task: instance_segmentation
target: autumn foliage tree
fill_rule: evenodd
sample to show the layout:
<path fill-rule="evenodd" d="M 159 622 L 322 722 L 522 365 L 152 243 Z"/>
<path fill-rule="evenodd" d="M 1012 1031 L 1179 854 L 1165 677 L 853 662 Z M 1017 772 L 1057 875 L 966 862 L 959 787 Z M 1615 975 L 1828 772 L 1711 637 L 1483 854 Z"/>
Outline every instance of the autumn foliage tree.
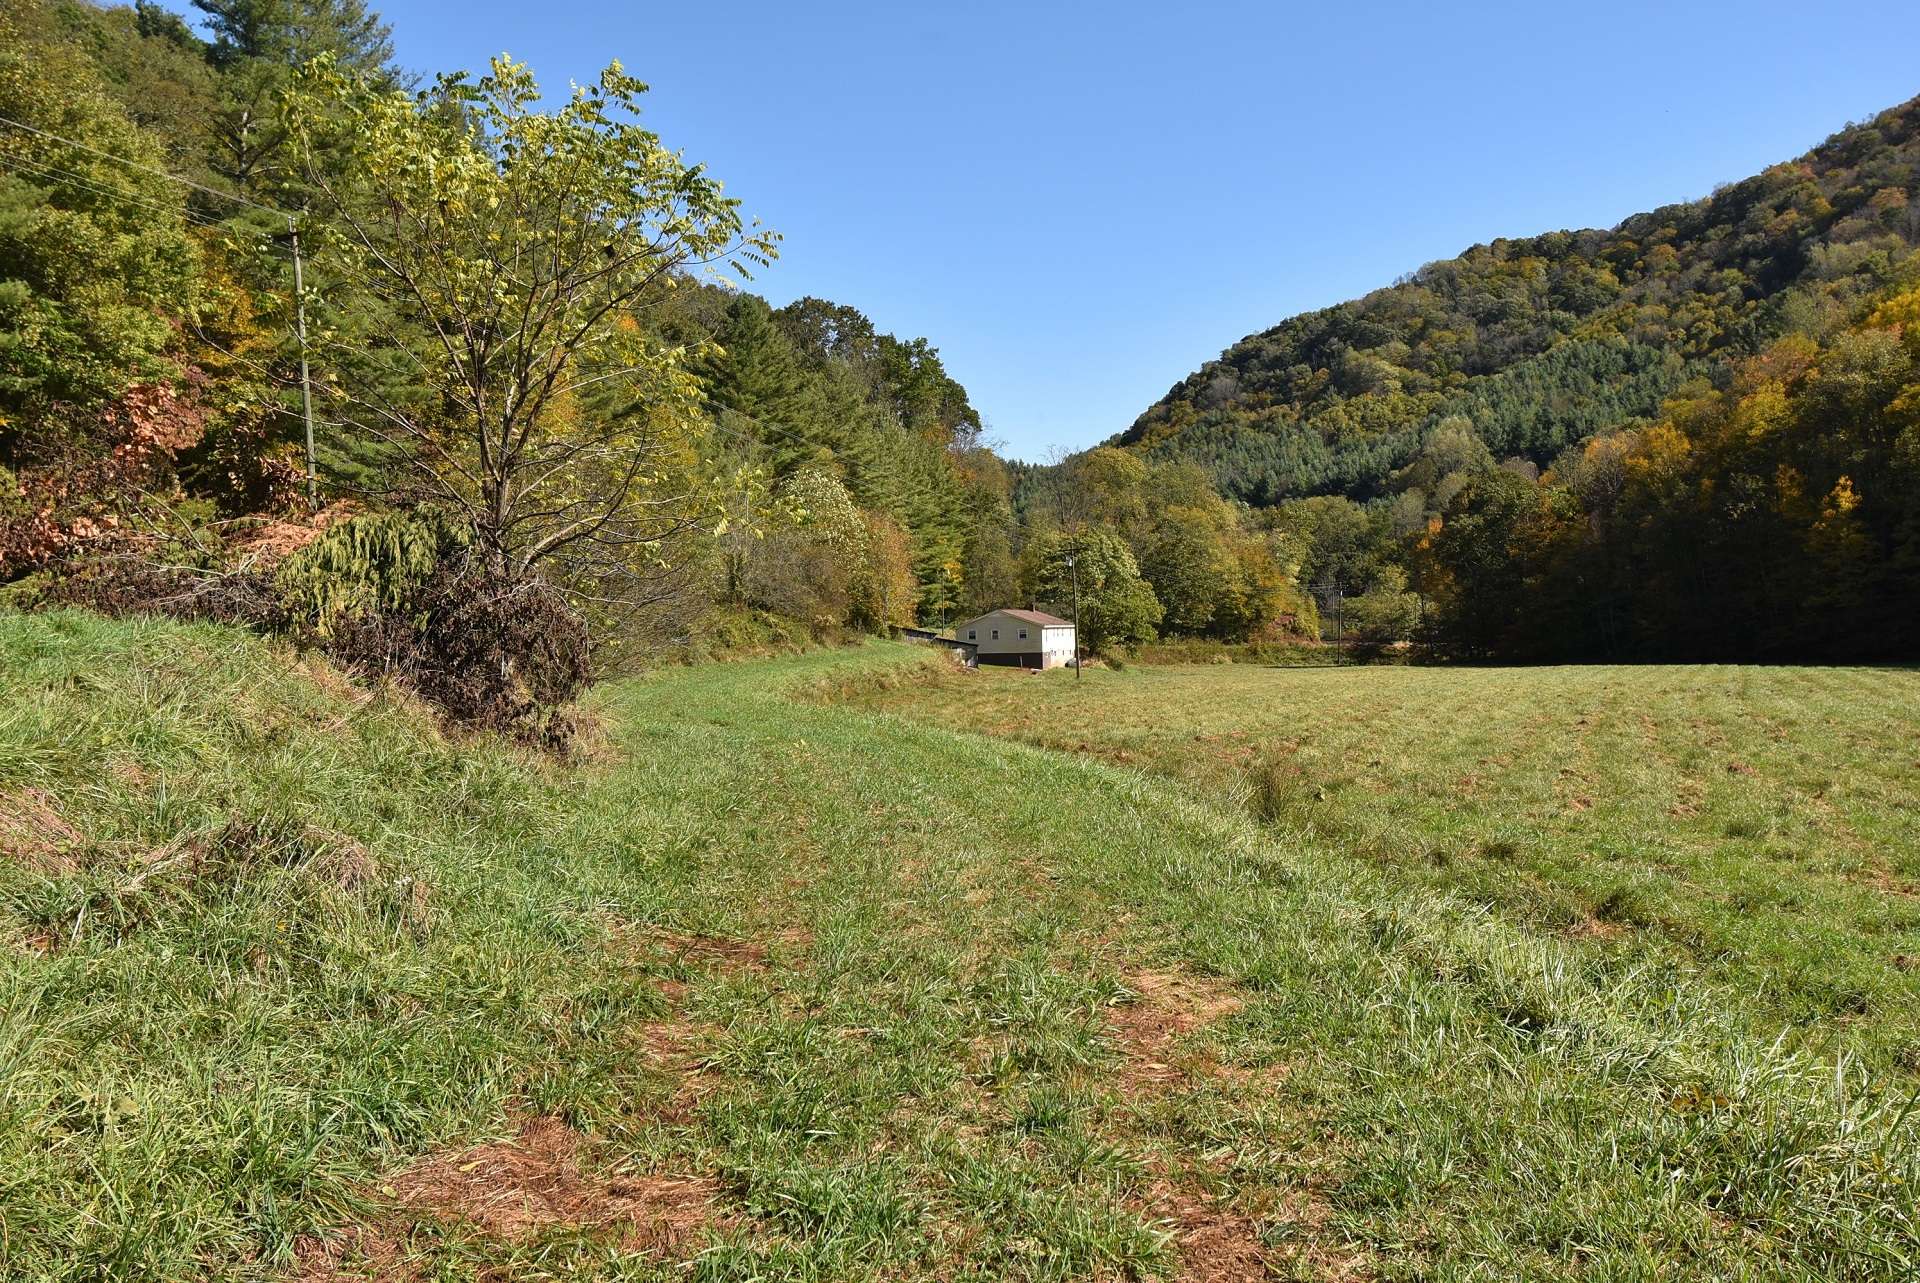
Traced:
<path fill-rule="evenodd" d="M 198 441 L 205 419 L 180 360 L 180 326 L 194 308 L 199 257 L 175 188 L 150 174 L 112 164 L 102 153 L 156 166 L 161 154 L 70 55 L 27 38 L 10 15 L 0 15 L 0 114 L 27 127 L 0 131 L 0 583 L 84 547 L 113 531 L 136 496 L 170 482 L 175 454 Z"/>
<path fill-rule="evenodd" d="M 496 575 L 522 575 L 545 565 L 598 598 L 616 600 L 655 570 L 669 543 L 699 518 L 683 446 L 700 394 L 686 348 L 659 345 L 634 316 L 675 291 L 689 272 L 767 262 L 776 238 L 748 226 L 719 183 L 636 122 L 644 86 L 615 64 L 553 111 L 543 110 L 530 70 L 503 57 L 484 76 L 444 75 L 430 90 L 410 95 L 323 57 L 306 69 L 288 103 L 288 129 L 318 203 L 310 222 L 327 317 L 318 341 L 358 376 L 322 385 L 327 417 L 388 447 L 396 470 L 389 493 L 446 506 L 471 526 L 475 552 Z M 324 160 L 349 145 L 356 162 L 341 170 Z"/>
<path fill-rule="evenodd" d="M 897 521 L 882 512 L 864 512 L 863 517 L 863 548 L 852 578 L 850 621 L 859 626 L 880 631 L 914 624 L 920 587 L 913 568 L 913 553 L 909 532 Z"/>
<path fill-rule="evenodd" d="M 1098 529 L 1068 534 L 1047 531 L 1030 542 L 1022 581 L 1029 599 L 1070 615 L 1077 596 L 1080 644 L 1090 653 L 1104 653 L 1154 640 L 1164 614 L 1163 607 L 1144 578 L 1130 549 L 1118 536 Z"/>

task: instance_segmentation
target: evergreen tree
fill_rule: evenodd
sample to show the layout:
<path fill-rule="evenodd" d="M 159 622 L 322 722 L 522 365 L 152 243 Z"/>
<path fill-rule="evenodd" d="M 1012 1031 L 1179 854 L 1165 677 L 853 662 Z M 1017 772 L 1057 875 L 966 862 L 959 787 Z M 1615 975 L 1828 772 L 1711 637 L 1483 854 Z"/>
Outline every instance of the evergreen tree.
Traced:
<path fill-rule="evenodd" d="M 394 56 L 391 27 L 361 0 L 192 0 L 212 36 L 208 57 L 220 70 L 229 71 L 250 62 L 267 62 L 291 69 L 323 54 L 332 55 L 343 69 L 363 73 L 387 73 Z"/>

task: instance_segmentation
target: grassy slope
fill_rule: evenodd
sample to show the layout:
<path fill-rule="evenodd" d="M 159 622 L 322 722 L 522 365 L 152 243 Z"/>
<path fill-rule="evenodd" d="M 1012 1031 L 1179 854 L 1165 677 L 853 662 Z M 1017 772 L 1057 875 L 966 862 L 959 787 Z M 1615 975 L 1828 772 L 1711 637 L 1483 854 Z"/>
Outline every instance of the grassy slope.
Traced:
<path fill-rule="evenodd" d="M 1198 1269 L 1250 1246 L 1282 1271 L 1438 1278 L 1582 1277 L 1909 1277 L 1920 1254 L 1910 1195 L 1920 1167 L 1903 1104 L 1860 1069 L 1762 1043 L 1717 988 L 1514 925 L 1476 905 L 1395 882 L 1321 842 L 1277 835 L 1241 813 L 1139 772 L 787 696 L 919 658 L 889 649 L 678 673 L 601 692 L 613 739 L 605 762 L 565 774 L 499 749 L 442 745 L 405 712 L 329 690 L 259 643 L 219 630 L 0 617 L 0 914 L 0 1272 L 10 1278 L 267 1277 L 292 1268 L 298 1236 L 354 1223 L 386 1225 L 419 1277 L 686 1277 L 682 1263 L 621 1251 L 617 1236 L 551 1224 L 502 1240 L 422 1210 L 382 1210 L 380 1181 L 422 1152 L 510 1134 L 516 1116 L 557 1114 L 591 1137 L 590 1167 L 708 1177 L 718 1195 L 713 1226 L 676 1250 L 705 1278 L 1074 1278 Z"/>

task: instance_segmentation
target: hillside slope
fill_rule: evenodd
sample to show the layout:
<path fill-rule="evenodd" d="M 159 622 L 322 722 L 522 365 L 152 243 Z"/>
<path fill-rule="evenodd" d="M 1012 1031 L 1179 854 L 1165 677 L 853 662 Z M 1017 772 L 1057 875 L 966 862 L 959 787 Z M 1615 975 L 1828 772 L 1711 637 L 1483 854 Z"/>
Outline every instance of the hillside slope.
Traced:
<path fill-rule="evenodd" d="M 1562 231 L 1480 245 L 1357 300 L 1295 317 L 1239 342 L 1169 391 L 1116 440 L 1159 458 L 1193 459 L 1211 467 L 1224 491 L 1259 504 L 1325 492 L 1365 497 L 1414 456 L 1437 423 L 1465 415 L 1498 457 L 1520 455 L 1544 466 L 1563 448 L 1604 429 L 1646 420 L 1690 375 L 1711 371 L 1722 358 L 1751 355 L 1783 332 L 1827 333 L 1910 267 L 1920 238 L 1920 98 L 1839 133 L 1806 155 L 1694 201 L 1633 216 L 1611 230 Z"/>
<path fill-rule="evenodd" d="M 1083 1279 L 1125 1277 L 1629 1278 L 1676 1269 L 1697 1278 L 1911 1278 L 1920 1256 L 1909 1191 L 1920 1174 L 1899 1081 L 1756 1038 L 1719 989 L 1674 970 L 1620 965 L 1586 943 L 1528 931 L 1443 894 L 1398 891 L 1360 861 L 1133 771 L 796 697 L 914 679 L 925 652 L 895 646 L 680 672 L 605 687 L 596 702 L 610 735 L 596 763 L 562 769 L 483 742 L 447 744 L 416 719 L 248 637 L 214 628 L 0 615 L 0 1273 L 9 1279 Z"/>

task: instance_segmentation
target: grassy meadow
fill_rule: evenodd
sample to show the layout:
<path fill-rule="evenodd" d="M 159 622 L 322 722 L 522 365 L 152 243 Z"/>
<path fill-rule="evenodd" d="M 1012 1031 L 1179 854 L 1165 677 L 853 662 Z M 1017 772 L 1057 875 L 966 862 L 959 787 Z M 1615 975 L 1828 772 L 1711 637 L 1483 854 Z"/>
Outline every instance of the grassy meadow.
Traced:
<path fill-rule="evenodd" d="M 1914 1054 L 1915 852 L 1915 674 L 1836 671 L 1135 669 L 1071 676 L 954 675 L 897 645 L 676 671 L 596 691 L 600 733 L 575 763 L 440 736 L 419 712 L 248 636 L 210 627 L 0 613 L 0 1277 L 11 1279 L 1910 1279 L 1920 1267 Z"/>
<path fill-rule="evenodd" d="M 1920 670 L 1711 666 L 1289 669 L 1224 664 L 1091 670 L 1077 687 L 1069 672 L 1031 679 L 995 669 L 963 674 L 937 664 L 920 683 L 879 683 L 854 701 L 1163 775 L 1261 818 L 1283 839 L 1353 854 L 1401 885 L 1447 892 L 1528 930 L 1558 936 L 1608 956 L 1722 986 L 1759 1029 L 1824 1054 L 1859 1054 L 1882 1068 L 1920 1068 Z"/>

